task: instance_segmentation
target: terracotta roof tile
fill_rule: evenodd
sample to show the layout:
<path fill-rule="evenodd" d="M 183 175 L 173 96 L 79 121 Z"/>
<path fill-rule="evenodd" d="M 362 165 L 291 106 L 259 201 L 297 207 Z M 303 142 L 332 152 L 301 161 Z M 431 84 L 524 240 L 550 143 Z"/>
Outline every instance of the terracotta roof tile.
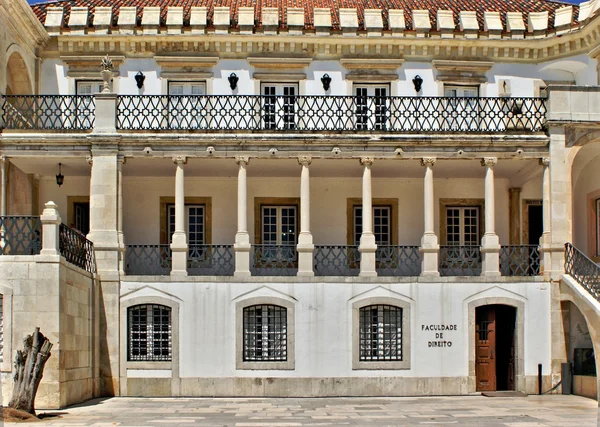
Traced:
<path fill-rule="evenodd" d="M 212 18 L 214 7 L 225 6 L 230 7 L 232 23 L 236 24 L 239 7 L 254 7 L 256 23 L 260 24 L 262 7 L 278 7 L 280 16 L 280 22 L 286 22 L 286 8 L 291 7 L 301 7 L 305 9 L 306 28 L 313 28 L 313 8 L 328 8 L 332 10 L 332 24 L 334 29 L 339 29 L 339 8 L 357 8 L 360 29 L 364 29 L 364 9 L 382 9 L 384 25 L 387 29 L 388 9 L 404 9 L 407 28 L 412 28 L 412 10 L 429 10 L 432 28 L 436 28 L 436 10 L 453 10 L 455 23 L 458 28 L 458 19 L 460 11 L 476 11 L 480 29 L 483 30 L 483 17 L 484 11 L 500 12 L 504 24 L 506 12 L 522 12 L 526 22 L 528 12 L 549 12 L 549 28 L 553 27 L 555 10 L 566 5 L 573 5 L 575 18 L 578 12 L 578 6 L 567 3 L 544 0 L 355 0 L 60 0 L 32 5 L 32 9 L 40 21 L 44 24 L 47 7 L 62 7 L 64 11 L 64 26 L 68 21 L 71 7 L 89 7 L 91 23 L 95 7 L 113 7 L 113 25 L 115 25 L 119 8 L 125 6 L 138 6 L 138 24 L 140 23 L 143 7 L 161 6 L 161 26 L 165 23 L 168 6 L 184 7 L 184 25 L 188 25 L 191 6 L 207 6 L 209 22 Z"/>

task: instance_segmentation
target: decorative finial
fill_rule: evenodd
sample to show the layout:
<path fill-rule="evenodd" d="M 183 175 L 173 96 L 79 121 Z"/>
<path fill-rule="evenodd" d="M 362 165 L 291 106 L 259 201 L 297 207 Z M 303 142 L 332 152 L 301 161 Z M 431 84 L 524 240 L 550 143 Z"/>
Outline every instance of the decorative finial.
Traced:
<path fill-rule="evenodd" d="M 113 65 L 112 61 L 107 54 L 102 60 L 101 63 L 101 67 L 102 71 L 113 71 Z"/>
<path fill-rule="evenodd" d="M 101 73 L 103 81 L 103 86 L 102 93 L 110 93 L 111 88 L 110 87 L 110 83 L 112 79 L 113 75 L 113 64 L 111 60 L 107 54 L 101 61 Z"/>

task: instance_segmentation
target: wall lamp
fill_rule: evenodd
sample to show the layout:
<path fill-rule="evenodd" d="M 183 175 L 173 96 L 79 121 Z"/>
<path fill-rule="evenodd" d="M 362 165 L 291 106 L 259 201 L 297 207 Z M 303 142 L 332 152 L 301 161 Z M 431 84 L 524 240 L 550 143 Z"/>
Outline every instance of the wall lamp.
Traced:
<path fill-rule="evenodd" d="M 138 89 L 142 89 L 144 83 L 145 77 L 145 75 L 140 71 L 134 76 Z"/>
<path fill-rule="evenodd" d="M 63 185 L 64 181 L 64 176 L 62 173 L 62 165 L 63 164 L 59 163 L 59 172 L 56 176 L 56 182 L 59 187 Z"/>
<path fill-rule="evenodd" d="M 239 78 L 235 73 L 231 73 L 228 79 L 230 86 L 231 89 L 234 90 L 236 89 Z"/>
<path fill-rule="evenodd" d="M 422 87 L 423 79 L 418 75 L 416 75 L 413 79 L 412 81 L 414 85 L 415 90 L 417 93 L 421 91 Z"/>
<path fill-rule="evenodd" d="M 321 80 L 323 87 L 324 91 L 328 91 L 330 88 L 330 86 L 332 79 L 328 74 L 324 74 L 321 78 Z"/>

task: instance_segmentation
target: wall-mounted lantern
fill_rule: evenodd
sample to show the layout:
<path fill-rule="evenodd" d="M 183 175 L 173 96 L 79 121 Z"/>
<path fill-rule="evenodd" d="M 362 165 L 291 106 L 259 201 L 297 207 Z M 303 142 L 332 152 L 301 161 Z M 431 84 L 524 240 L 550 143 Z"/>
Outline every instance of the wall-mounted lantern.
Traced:
<path fill-rule="evenodd" d="M 59 163 L 59 172 L 56 176 L 56 182 L 59 187 L 63 185 L 64 181 L 64 176 L 62 173 L 62 165 L 63 164 Z"/>
<path fill-rule="evenodd" d="M 229 83 L 232 90 L 235 90 L 237 86 L 237 84 L 239 80 L 238 76 L 234 73 L 231 73 L 229 77 L 228 78 Z"/>
<path fill-rule="evenodd" d="M 416 75 L 413 79 L 412 81 L 414 85 L 415 90 L 418 94 L 421 91 L 422 87 L 423 79 L 418 75 Z"/>
<path fill-rule="evenodd" d="M 328 91 L 330 88 L 330 86 L 332 79 L 328 74 L 324 74 L 321 78 L 321 80 L 323 87 L 324 91 Z"/>
<path fill-rule="evenodd" d="M 138 89 L 142 89 L 142 88 L 144 84 L 145 76 L 140 70 L 134 77 L 137 85 Z"/>

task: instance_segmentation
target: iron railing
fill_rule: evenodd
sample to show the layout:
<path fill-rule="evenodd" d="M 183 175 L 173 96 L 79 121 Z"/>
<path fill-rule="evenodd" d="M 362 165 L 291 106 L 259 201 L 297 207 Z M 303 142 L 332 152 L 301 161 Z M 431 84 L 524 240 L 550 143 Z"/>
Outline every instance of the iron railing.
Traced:
<path fill-rule="evenodd" d="M 502 276 L 535 276 L 540 274 L 540 253 L 538 245 L 509 245 L 507 246 L 501 246 L 500 257 L 500 269 Z"/>
<path fill-rule="evenodd" d="M 565 272 L 570 275 L 595 298 L 600 302 L 600 266 L 590 259 L 570 243 L 565 243 Z"/>
<path fill-rule="evenodd" d="M 95 97 L 90 95 L 1 95 L 0 104 L 2 111 L 2 125 L 5 129 L 26 130 L 89 130 L 93 128 L 95 116 Z"/>
<path fill-rule="evenodd" d="M 61 255 L 70 263 L 91 273 L 95 273 L 96 271 L 93 243 L 85 237 L 82 233 L 63 224 L 60 224 L 59 231 L 59 250 Z"/>
<path fill-rule="evenodd" d="M 480 246 L 464 246 L 440 245 L 439 262 L 439 271 L 441 276 L 477 276 L 481 274 L 482 266 Z"/>
<path fill-rule="evenodd" d="M 36 255 L 40 253 L 42 246 L 42 228 L 40 218 L 36 216 L 0 216 L 0 255 Z"/>
<path fill-rule="evenodd" d="M 421 258 L 419 250 L 419 246 L 392 246 L 378 245 L 376 252 L 376 270 L 379 276 L 419 276 L 421 272 Z"/>
<path fill-rule="evenodd" d="M 117 100 L 117 130 L 227 130 L 322 131 L 428 132 L 503 132 L 513 130 L 536 132 L 544 130 L 546 116 L 546 100 L 542 98 L 509 98 L 505 97 L 487 98 L 425 97 L 329 96 L 207 95 L 120 95 Z"/>
<path fill-rule="evenodd" d="M 314 252 L 314 274 L 317 276 L 357 276 L 360 272 L 360 254 L 358 250 L 358 246 L 328 245 L 315 245 Z"/>
<path fill-rule="evenodd" d="M 251 274 L 257 276 L 293 276 L 297 275 L 298 269 L 298 259 L 296 245 L 252 245 L 251 258 Z"/>
<path fill-rule="evenodd" d="M 124 270 L 127 275 L 170 275 L 172 262 L 172 254 L 169 245 L 165 244 L 161 245 L 126 245 L 125 250 L 125 257 Z"/>
<path fill-rule="evenodd" d="M 233 276 L 235 270 L 233 245 L 197 245 L 189 247 L 188 262 L 188 274 L 192 275 L 215 276 Z"/>

